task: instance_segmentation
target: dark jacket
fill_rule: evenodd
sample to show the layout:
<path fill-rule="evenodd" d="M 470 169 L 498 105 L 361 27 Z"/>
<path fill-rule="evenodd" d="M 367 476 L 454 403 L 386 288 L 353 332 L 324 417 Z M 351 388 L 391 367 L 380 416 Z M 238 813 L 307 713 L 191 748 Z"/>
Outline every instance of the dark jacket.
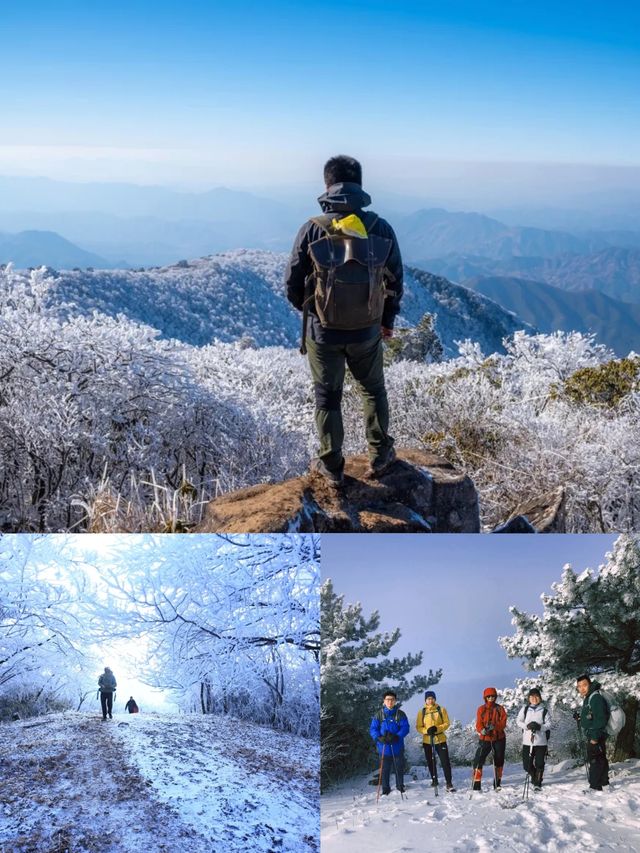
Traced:
<path fill-rule="evenodd" d="M 608 708 L 605 700 L 598 691 L 601 685 L 595 681 L 591 683 L 588 694 L 584 697 L 581 712 L 581 726 L 588 740 L 598 740 L 607 736 L 606 727 L 608 720 Z"/>
<path fill-rule="evenodd" d="M 332 186 L 318 199 L 323 212 L 344 215 L 354 213 L 360 217 L 370 233 L 392 240 L 393 244 L 387 263 L 388 268 L 395 280 L 387 282 L 387 288 L 394 293 L 386 297 L 381 325 L 392 330 L 399 308 L 403 290 L 403 269 L 399 247 L 394 231 L 384 219 L 379 218 L 371 225 L 376 215 L 369 211 L 364 212 L 363 208 L 371 204 L 371 197 L 356 183 L 340 183 Z M 305 294 L 305 280 L 314 269 L 308 250 L 309 244 L 325 235 L 322 229 L 315 223 L 308 221 L 299 229 L 285 274 L 287 298 L 296 309 L 302 310 Z M 307 335 L 319 343 L 336 344 L 356 343 L 370 339 L 379 334 L 379 325 L 356 330 L 323 329 L 311 303 Z"/>
<path fill-rule="evenodd" d="M 391 710 L 384 706 L 372 720 L 370 726 L 370 736 L 374 739 L 379 754 L 398 756 L 403 752 L 404 744 L 404 738 L 409 734 L 410 728 L 406 715 L 400 708 L 397 703 Z M 387 734 L 390 740 L 395 736 L 395 740 L 391 743 L 382 742 Z"/>

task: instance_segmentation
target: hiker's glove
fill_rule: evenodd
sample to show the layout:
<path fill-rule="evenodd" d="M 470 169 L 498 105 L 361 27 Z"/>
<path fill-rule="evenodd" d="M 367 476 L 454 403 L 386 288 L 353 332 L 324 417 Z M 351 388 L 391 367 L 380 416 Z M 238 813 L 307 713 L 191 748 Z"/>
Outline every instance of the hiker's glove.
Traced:
<path fill-rule="evenodd" d="M 437 726 L 433 725 L 427 729 L 427 734 L 431 736 L 436 735 L 437 733 Z"/>
<path fill-rule="evenodd" d="M 385 736 L 379 736 L 377 739 L 378 742 L 382 744 L 386 743 Z"/>
<path fill-rule="evenodd" d="M 492 724 L 487 724 L 483 730 L 483 734 L 488 734 L 494 730 L 494 725 Z"/>
<path fill-rule="evenodd" d="M 581 713 L 579 710 L 575 710 L 573 713 L 573 719 L 577 722 L 579 722 L 581 718 Z"/>
<path fill-rule="evenodd" d="M 481 735 L 485 736 L 488 734 L 488 730 L 486 728 L 482 728 L 480 732 Z"/>
<path fill-rule="evenodd" d="M 536 722 L 530 722 L 527 727 L 530 731 L 535 732 L 539 731 L 541 728 L 540 724 Z"/>

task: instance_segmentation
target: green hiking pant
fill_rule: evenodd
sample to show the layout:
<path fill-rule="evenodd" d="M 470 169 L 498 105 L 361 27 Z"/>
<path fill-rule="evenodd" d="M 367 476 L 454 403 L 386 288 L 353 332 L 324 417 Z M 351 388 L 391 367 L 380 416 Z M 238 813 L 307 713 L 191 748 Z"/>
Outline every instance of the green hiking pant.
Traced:
<path fill-rule="evenodd" d="M 341 409 L 341 402 L 346 366 L 356 382 L 363 401 L 366 434 L 371 462 L 376 463 L 393 443 L 393 439 L 388 435 L 389 409 L 384 381 L 382 340 L 379 336 L 365 342 L 346 344 L 320 344 L 307 337 L 306 343 L 315 392 L 315 421 L 320 443 L 319 456 L 331 471 L 341 467 L 343 460 L 342 449 L 344 433 Z"/>

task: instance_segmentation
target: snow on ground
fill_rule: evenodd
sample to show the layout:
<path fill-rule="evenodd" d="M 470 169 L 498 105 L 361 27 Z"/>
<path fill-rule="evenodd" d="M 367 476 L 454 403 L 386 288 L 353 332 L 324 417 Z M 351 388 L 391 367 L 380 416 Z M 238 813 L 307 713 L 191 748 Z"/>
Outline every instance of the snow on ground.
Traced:
<path fill-rule="evenodd" d="M 587 787 L 584 766 L 568 760 L 547 767 L 543 788 L 540 793 L 530 793 L 527 801 L 523 801 L 524 770 L 517 764 L 506 765 L 502 792 L 491 790 L 492 767 L 486 767 L 482 793 L 470 794 L 470 768 L 454 768 L 454 783 L 459 790 L 451 794 L 440 787 L 437 799 L 423 768 L 413 768 L 406 778 L 407 786 L 404 802 L 396 789 L 376 805 L 376 788 L 367 784 L 367 778 L 337 787 L 321 797 L 321 853 L 394 853 L 431 850 L 444 851 L 524 851 L 605 850 L 640 851 L 640 760 L 630 760 L 612 766 L 610 792 L 583 793 Z"/>
<path fill-rule="evenodd" d="M 95 714 L 68 712 L 0 726 L 0 847 L 1 853 L 80 853 L 85 850 L 106 853 L 137 853 L 186 851 L 197 853 L 255 851 L 259 853 L 315 853 L 319 848 L 319 746 L 307 740 L 229 718 L 194 715 L 146 714 L 119 716 L 105 723 Z"/>

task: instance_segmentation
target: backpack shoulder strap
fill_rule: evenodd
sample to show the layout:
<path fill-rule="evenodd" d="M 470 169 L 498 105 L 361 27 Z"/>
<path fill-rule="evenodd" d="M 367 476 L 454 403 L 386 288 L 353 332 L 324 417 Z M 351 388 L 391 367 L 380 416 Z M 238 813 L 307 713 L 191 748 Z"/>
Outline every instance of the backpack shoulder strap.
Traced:
<path fill-rule="evenodd" d="M 529 704 L 526 704 L 524 707 L 524 712 L 523 719 L 526 720 L 526 718 L 529 708 Z"/>

